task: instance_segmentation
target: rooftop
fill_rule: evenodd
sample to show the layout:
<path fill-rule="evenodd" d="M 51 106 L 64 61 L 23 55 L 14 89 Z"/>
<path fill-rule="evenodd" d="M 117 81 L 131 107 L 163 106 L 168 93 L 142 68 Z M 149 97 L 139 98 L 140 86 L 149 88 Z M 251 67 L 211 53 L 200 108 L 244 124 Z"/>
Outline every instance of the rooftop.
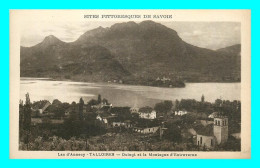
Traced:
<path fill-rule="evenodd" d="M 197 125 L 195 125 L 194 128 L 194 130 L 198 133 L 196 134 L 208 136 L 213 136 L 214 135 L 213 130 L 213 124 L 210 124 L 206 126 L 204 126 L 200 124 Z"/>

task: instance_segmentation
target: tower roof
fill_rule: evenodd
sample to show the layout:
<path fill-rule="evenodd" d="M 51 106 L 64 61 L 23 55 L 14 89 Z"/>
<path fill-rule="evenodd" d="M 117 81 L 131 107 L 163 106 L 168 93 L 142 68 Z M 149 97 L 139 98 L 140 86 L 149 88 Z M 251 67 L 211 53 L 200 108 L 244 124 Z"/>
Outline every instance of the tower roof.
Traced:
<path fill-rule="evenodd" d="M 225 118 L 229 118 L 227 116 L 223 115 L 217 115 L 213 118 L 215 119 L 216 118 L 224 119 Z"/>

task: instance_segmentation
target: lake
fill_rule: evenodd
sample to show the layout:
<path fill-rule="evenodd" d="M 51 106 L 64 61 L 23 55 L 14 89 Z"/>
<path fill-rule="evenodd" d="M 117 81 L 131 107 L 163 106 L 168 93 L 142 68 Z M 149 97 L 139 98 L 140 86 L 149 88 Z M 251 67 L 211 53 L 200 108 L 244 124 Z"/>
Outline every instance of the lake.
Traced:
<path fill-rule="evenodd" d="M 220 98 L 224 100 L 240 100 L 241 96 L 241 83 L 186 83 L 186 88 L 165 88 L 145 86 L 139 86 L 119 84 L 107 83 L 90 83 L 84 82 L 62 81 L 57 81 L 49 79 L 43 78 L 20 78 L 20 99 L 25 100 L 25 95 L 28 91 L 31 101 L 48 100 L 51 102 L 55 99 L 57 99 L 61 101 L 70 103 L 74 101 L 78 102 L 81 96 L 85 102 L 89 101 L 91 99 L 97 99 L 97 95 L 101 94 L 102 98 L 106 98 L 111 103 L 115 106 L 120 106 L 141 107 L 147 105 L 153 107 L 155 103 L 165 100 L 170 100 L 174 101 L 177 99 L 193 99 L 200 100 L 203 93 L 205 97 L 205 101 L 213 102 L 217 99 Z"/>

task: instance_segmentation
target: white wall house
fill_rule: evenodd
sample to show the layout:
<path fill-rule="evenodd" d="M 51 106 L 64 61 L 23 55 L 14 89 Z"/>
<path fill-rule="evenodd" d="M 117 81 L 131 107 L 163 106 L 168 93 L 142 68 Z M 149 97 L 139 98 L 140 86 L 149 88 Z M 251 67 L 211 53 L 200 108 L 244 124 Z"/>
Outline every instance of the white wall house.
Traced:
<path fill-rule="evenodd" d="M 113 127 L 116 127 L 125 126 L 125 123 L 123 122 L 117 121 L 119 122 L 114 122 L 112 123 Z"/>
<path fill-rule="evenodd" d="M 214 136 L 200 135 L 198 133 L 197 138 L 197 145 L 201 147 L 212 148 L 215 146 L 216 140 Z"/>
<path fill-rule="evenodd" d="M 127 120 L 123 122 L 120 121 L 114 122 L 112 124 L 113 127 L 120 127 L 131 128 L 132 126 L 131 121 L 129 120 Z"/>
<path fill-rule="evenodd" d="M 154 111 L 148 112 L 140 112 L 139 110 L 139 116 L 140 118 L 149 119 L 155 119 L 156 117 L 156 111 L 152 110 Z"/>
<path fill-rule="evenodd" d="M 187 114 L 189 112 L 185 111 L 179 110 L 181 111 L 175 111 L 175 115 L 182 116 Z"/>
<path fill-rule="evenodd" d="M 107 118 L 103 117 L 102 117 L 98 114 L 96 118 L 97 120 L 101 120 L 100 121 L 105 123 L 106 125 L 108 122 Z"/>
<path fill-rule="evenodd" d="M 145 134 L 156 133 L 158 131 L 159 127 L 160 126 L 156 126 L 156 127 L 140 128 L 134 128 L 134 131 L 140 133 Z"/>

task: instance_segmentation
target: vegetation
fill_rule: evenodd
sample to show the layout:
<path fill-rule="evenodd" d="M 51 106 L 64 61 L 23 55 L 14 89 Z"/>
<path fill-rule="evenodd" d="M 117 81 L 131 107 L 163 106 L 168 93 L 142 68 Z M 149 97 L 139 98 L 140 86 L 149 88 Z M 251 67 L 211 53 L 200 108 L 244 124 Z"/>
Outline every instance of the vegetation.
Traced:
<path fill-rule="evenodd" d="M 216 111 L 229 118 L 229 137 L 228 142 L 215 148 L 210 150 L 240 150 L 241 142 L 230 135 L 234 133 L 240 132 L 241 112 L 241 105 L 240 101 L 227 101 L 218 99 L 213 103 L 206 102 L 204 97 L 199 101 L 188 99 L 176 100 L 176 102 L 169 101 L 165 101 L 155 104 L 154 108 L 148 106 L 140 108 L 139 111 L 146 112 L 156 111 L 158 116 L 162 116 L 164 118 L 158 117 L 153 120 L 141 119 L 137 113 L 130 113 L 130 107 L 115 107 L 111 108 L 99 107 L 100 103 L 108 104 L 108 100 L 104 99 L 99 94 L 97 100 L 93 99 L 85 104 L 81 97 L 78 103 L 74 102 L 70 103 L 63 103 L 56 99 L 51 104 L 47 109 L 47 114 L 51 113 L 54 116 L 42 115 L 31 116 L 31 113 L 34 112 L 36 107 L 40 107 L 47 101 L 42 101 L 31 103 L 28 94 L 25 105 L 21 102 L 19 106 L 19 124 L 20 128 L 19 132 L 20 150 L 130 150 L 128 151 L 137 150 L 166 150 L 198 150 L 191 137 L 182 136 L 185 129 L 192 128 L 195 123 L 199 120 L 209 120 L 208 115 Z M 121 122 L 128 121 L 136 127 L 143 128 L 160 127 L 160 129 L 154 134 L 144 135 L 133 132 L 133 129 L 128 129 L 123 126 L 115 127 L 107 127 L 107 124 L 97 118 L 98 114 L 102 116 L 107 115 Z M 173 115 L 174 110 L 188 110 L 188 114 L 181 116 Z M 33 124 L 31 120 L 40 119 L 42 122 L 38 124 Z M 163 130 L 163 135 L 159 136 L 161 127 Z M 53 120 L 65 121 L 60 123 L 53 122 Z"/>
<path fill-rule="evenodd" d="M 174 30 L 155 22 L 149 21 L 145 21 L 138 24 L 134 23 L 123 23 L 114 25 L 107 29 L 101 28 L 88 31 L 77 40 L 71 43 L 66 43 L 53 36 L 48 36 L 40 43 L 31 47 L 21 47 L 21 76 L 26 77 L 47 77 L 57 79 L 68 79 L 77 81 L 100 82 L 116 81 L 116 83 L 123 83 L 137 85 L 144 85 L 162 87 L 185 87 L 184 82 L 239 82 L 241 78 L 240 73 L 241 58 L 240 53 L 241 49 L 240 45 L 225 48 L 218 51 L 197 47 L 184 42 L 182 40 Z M 165 76 L 170 79 L 166 81 L 156 80 L 157 76 L 161 78 Z"/>
<path fill-rule="evenodd" d="M 168 112 L 169 113 L 171 110 L 173 105 L 172 101 L 163 101 L 165 102 L 157 103 L 154 108 L 157 113 L 158 116 L 166 116 Z"/>

